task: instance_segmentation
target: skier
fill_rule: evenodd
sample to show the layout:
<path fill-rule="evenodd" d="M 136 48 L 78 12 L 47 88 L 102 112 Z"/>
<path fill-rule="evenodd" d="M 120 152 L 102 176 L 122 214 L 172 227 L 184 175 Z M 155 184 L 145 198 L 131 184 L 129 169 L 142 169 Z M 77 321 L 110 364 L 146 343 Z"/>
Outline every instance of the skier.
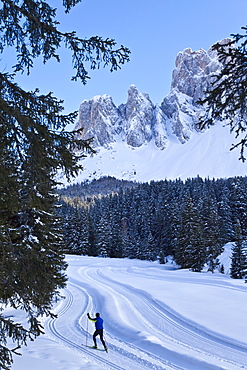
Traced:
<path fill-rule="evenodd" d="M 96 313 L 96 317 L 95 318 L 91 318 L 89 314 L 90 313 L 87 313 L 88 319 L 91 321 L 95 322 L 95 329 L 96 329 L 93 335 L 93 338 L 94 344 L 93 348 L 97 349 L 97 347 L 96 336 L 100 335 L 100 339 L 103 345 L 105 350 L 107 351 L 107 347 L 103 338 L 103 319 L 101 318 L 99 313 Z"/>

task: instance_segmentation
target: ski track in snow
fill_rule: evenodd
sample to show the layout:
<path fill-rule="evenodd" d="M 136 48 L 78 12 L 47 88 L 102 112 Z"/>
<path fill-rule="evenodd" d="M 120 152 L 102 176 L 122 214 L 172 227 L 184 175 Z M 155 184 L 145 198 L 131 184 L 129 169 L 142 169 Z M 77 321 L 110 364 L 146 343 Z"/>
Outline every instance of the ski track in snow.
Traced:
<path fill-rule="evenodd" d="M 62 299 L 56 307 L 57 318 L 46 321 L 46 332 L 62 345 L 79 352 L 88 360 L 105 369 L 128 370 L 152 369 L 157 370 L 171 369 L 184 370 L 232 370 L 247 369 L 247 344 L 239 342 L 233 339 L 212 331 L 183 316 L 145 290 L 145 285 L 141 288 L 135 286 L 135 279 L 140 277 L 149 284 L 159 284 L 162 278 L 160 269 L 148 271 L 143 264 L 143 269 L 131 269 L 128 264 L 124 268 L 124 263 L 115 266 L 106 259 L 91 259 L 92 263 L 88 264 L 83 264 L 83 257 L 69 257 L 69 267 L 68 272 L 69 280 L 67 288 L 62 292 L 66 299 Z M 97 351 L 87 348 L 85 344 L 91 345 L 94 326 L 86 318 L 86 312 L 94 313 L 99 311 L 105 322 L 105 337 L 109 349 L 108 353 Z M 225 289 L 246 291 L 245 287 L 233 285 L 229 279 L 229 286 L 225 281 L 209 279 L 202 283 Z M 187 280 L 181 276 L 181 284 Z M 101 345 L 99 337 L 97 337 L 99 348 Z M 114 279 L 116 271 L 118 279 Z M 179 280 L 177 274 L 174 279 Z"/>

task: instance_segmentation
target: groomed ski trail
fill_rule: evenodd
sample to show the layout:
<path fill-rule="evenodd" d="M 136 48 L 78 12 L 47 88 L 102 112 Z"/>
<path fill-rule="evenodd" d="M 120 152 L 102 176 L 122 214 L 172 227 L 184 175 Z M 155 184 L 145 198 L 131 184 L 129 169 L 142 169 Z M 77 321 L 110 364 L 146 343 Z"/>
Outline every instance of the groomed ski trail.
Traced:
<path fill-rule="evenodd" d="M 143 269 L 130 268 L 128 262 L 124 267 L 124 261 L 119 262 L 119 268 L 117 260 L 68 256 L 69 266 L 68 270 L 69 282 L 63 293 L 65 297 L 56 307 L 58 318 L 46 321 L 46 332 L 63 345 L 81 353 L 87 359 L 104 369 L 133 370 L 145 369 L 162 370 L 209 370 L 247 370 L 246 359 L 247 345 L 209 330 L 201 325 L 190 320 L 175 311 L 161 299 L 158 299 L 145 290 L 145 281 L 155 285 L 167 278 L 167 271 L 165 277 L 160 269 L 152 269 L 150 274 L 143 263 Z M 110 352 L 94 351 L 80 344 L 84 343 L 89 345 L 92 341 L 93 325 L 87 322 L 86 312 L 100 312 L 105 322 L 105 338 Z M 208 279 L 204 283 L 208 285 L 217 286 L 221 289 L 238 290 L 246 292 L 244 288 Z M 139 277 L 143 280 L 143 287 L 134 284 Z M 179 279 L 170 271 L 171 280 Z M 98 339 L 99 349 L 101 344 Z"/>

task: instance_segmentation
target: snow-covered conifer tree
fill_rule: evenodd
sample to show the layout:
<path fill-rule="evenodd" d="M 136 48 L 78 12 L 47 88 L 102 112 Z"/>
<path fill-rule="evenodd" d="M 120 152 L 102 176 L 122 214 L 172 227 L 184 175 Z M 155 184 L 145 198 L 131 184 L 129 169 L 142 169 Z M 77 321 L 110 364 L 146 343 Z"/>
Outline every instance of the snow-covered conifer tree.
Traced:
<path fill-rule="evenodd" d="M 240 223 L 238 220 L 237 223 L 235 227 L 235 236 L 236 240 L 232 247 L 231 268 L 231 277 L 235 279 L 241 279 L 245 277 L 247 277 L 247 240 L 243 237 Z"/>

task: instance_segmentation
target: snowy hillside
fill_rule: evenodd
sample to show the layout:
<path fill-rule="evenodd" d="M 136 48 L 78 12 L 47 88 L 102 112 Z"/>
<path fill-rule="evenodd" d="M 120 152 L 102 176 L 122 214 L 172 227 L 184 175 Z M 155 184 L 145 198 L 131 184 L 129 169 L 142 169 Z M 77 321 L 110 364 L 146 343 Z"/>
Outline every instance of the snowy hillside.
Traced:
<path fill-rule="evenodd" d="M 102 148 L 98 148 L 98 154 L 92 157 L 88 157 L 82 162 L 84 169 L 73 182 L 79 182 L 89 179 L 98 178 L 109 175 L 121 179 L 141 181 L 172 179 L 180 178 L 183 179 L 195 177 L 198 175 L 204 178 L 226 178 L 234 176 L 247 176 L 247 163 L 239 161 L 239 152 L 237 148 L 230 152 L 231 145 L 236 142 L 234 135 L 229 132 L 229 127 L 223 127 L 220 123 L 202 133 L 194 131 L 190 140 L 182 145 L 175 136 L 170 134 L 170 138 L 168 146 L 165 151 L 158 149 L 152 142 L 137 148 L 130 147 L 125 142 L 119 141 L 111 144 L 111 149 Z"/>
<path fill-rule="evenodd" d="M 236 140 L 229 127 L 219 123 L 204 131 L 199 131 L 197 125 L 199 118 L 205 114 L 205 107 L 198 106 L 198 100 L 205 97 L 205 92 L 211 85 L 214 74 L 221 70 L 222 66 L 217 57 L 217 53 L 211 48 L 207 51 L 203 50 L 193 51 L 189 48 L 178 54 L 176 59 L 173 73 L 170 93 L 166 96 L 160 106 L 152 102 L 148 94 L 139 92 L 136 86 L 129 86 L 127 102 L 117 107 L 110 96 L 106 95 L 95 97 L 89 100 L 85 100 L 80 104 L 78 120 L 75 129 L 83 128 L 82 139 L 94 138 L 93 145 L 97 152 L 94 156 L 83 161 L 84 169 L 75 182 L 107 176 L 111 176 L 120 179 L 143 181 L 158 180 L 194 177 L 198 175 L 203 178 L 223 178 L 247 175 L 247 165 L 239 161 L 239 150 L 230 151 L 232 144 L 236 144 Z M 221 43 L 225 43 L 230 40 L 222 40 Z"/>
<path fill-rule="evenodd" d="M 29 369 L 42 370 L 101 370 L 105 369 L 112 370 L 210 370 L 246 370 L 247 333 L 246 307 L 247 287 L 243 280 L 235 280 L 219 273 L 193 273 L 187 270 L 177 270 L 172 264 L 162 265 L 156 263 L 137 260 L 96 258 L 92 257 L 68 256 L 67 260 L 69 264 L 68 272 L 69 280 L 67 288 L 63 291 L 64 299 L 55 305 L 55 311 L 58 315 L 57 319 L 44 321 L 46 334 L 22 350 L 23 356 L 15 358 L 13 370 L 25 370 Z M 100 312 L 105 322 L 105 337 L 109 349 L 108 353 L 87 348 L 85 344 L 91 345 L 94 324 L 87 321 L 86 312 L 93 314 Z M 229 244 L 220 262 L 229 261 Z"/>

